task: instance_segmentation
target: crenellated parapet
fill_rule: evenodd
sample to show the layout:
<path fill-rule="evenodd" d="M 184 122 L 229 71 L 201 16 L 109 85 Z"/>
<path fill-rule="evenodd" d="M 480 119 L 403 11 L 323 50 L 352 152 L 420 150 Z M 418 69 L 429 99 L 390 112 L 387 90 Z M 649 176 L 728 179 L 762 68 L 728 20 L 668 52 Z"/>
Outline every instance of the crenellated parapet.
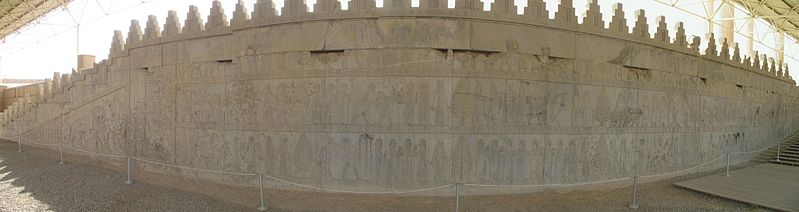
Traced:
<path fill-rule="evenodd" d="M 221 2 L 218 0 L 214 0 L 212 6 L 210 10 L 210 14 L 208 16 L 208 21 L 205 25 L 205 29 L 210 30 L 212 30 L 227 27 L 229 26 L 229 23 L 227 17 L 224 12 L 224 10 L 221 5 Z"/>
<path fill-rule="evenodd" d="M 270 19 L 277 16 L 277 11 L 274 2 L 271 0 L 258 0 L 255 4 L 254 9 L 252 15 L 253 19 L 258 20 L 263 20 Z M 319 0 L 316 5 L 318 8 L 317 12 L 323 12 L 336 10 L 340 10 L 340 2 L 333 0 Z M 335 1 L 336 3 L 331 2 Z"/>
<path fill-rule="evenodd" d="M 350 2 L 349 0 L 348 10 L 355 12 L 361 12 L 367 10 L 374 10 L 376 7 L 376 2 L 373 0 L 351 0 Z M 482 10 L 482 4 L 481 2 L 481 7 L 480 7 Z"/>
<path fill-rule="evenodd" d="M 463 0 L 459 1 L 455 1 L 455 9 L 458 10 L 458 9 L 463 10 L 475 10 L 482 11 L 483 9 L 483 2 L 478 0 Z M 354 1 L 350 1 L 350 8 L 352 8 L 354 2 L 358 1 L 359 2 L 372 2 L 372 6 L 374 4 L 374 0 L 352 0 Z"/>
<path fill-rule="evenodd" d="M 647 18 L 644 10 L 636 10 L 635 12 L 636 22 L 635 20 L 635 25 L 633 29 L 633 35 L 642 39 L 646 39 L 650 38 L 649 30 L 649 26 L 647 23 Z"/>
<path fill-rule="evenodd" d="M 131 24 L 129 28 L 128 36 L 126 42 L 128 45 L 136 43 L 142 41 L 142 32 L 141 27 L 138 20 L 131 20 Z"/>
<path fill-rule="evenodd" d="M 491 11 L 495 13 L 510 14 L 516 14 L 517 10 L 513 0 L 495 0 L 491 5 Z M 410 8 L 409 0 L 407 8 Z M 398 0 L 393 0 L 396 1 L 400 1 Z"/>
<path fill-rule="evenodd" d="M 249 14 L 246 6 L 243 1 L 244 0 L 239 0 L 236 5 L 236 9 L 234 10 L 232 19 L 231 20 L 231 25 L 234 26 L 241 26 L 245 24 L 250 18 L 250 14 Z"/>
<path fill-rule="evenodd" d="M 158 22 L 157 17 L 153 15 L 149 15 L 145 30 L 144 39 L 145 40 L 151 40 L 156 39 L 161 37 L 161 28 Z"/>
<path fill-rule="evenodd" d="M 718 50 L 716 44 L 718 42 L 716 42 L 714 33 L 710 33 L 706 36 L 708 37 L 707 45 L 704 55 L 713 58 L 718 57 Z"/>
<path fill-rule="evenodd" d="M 435 9 L 442 10 L 447 9 L 447 1 L 445 0 L 420 0 L 420 3 L 419 8 L 424 9 Z M 336 0 L 321 0 L 321 1 L 317 1 L 317 5 L 319 2 L 323 1 L 327 3 L 325 4 L 336 6 L 334 7 L 324 7 L 327 8 L 331 8 L 325 11 L 335 11 L 340 10 L 340 2 Z M 313 8 L 317 10 L 317 7 Z"/>
<path fill-rule="evenodd" d="M 609 31 L 614 34 L 627 34 L 629 33 L 629 29 L 627 25 L 627 21 L 625 17 L 625 13 L 623 9 L 623 5 L 620 3 L 615 3 L 617 4 L 613 4 L 613 13 L 612 18 L 609 25 Z"/>
<path fill-rule="evenodd" d="M 667 44 L 671 42 L 671 38 L 669 37 L 669 33 L 666 21 L 665 20 L 665 16 L 659 16 L 655 19 L 658 25 L 655 32 L 654 37 L 655 41 L 662 44 Z M 676 39 L 675 42 L 676 44 Z"/>
<path fill-rule="evenodd" d="M 72 83 L 72 74 L 70 73 L 65 73 L 61 75 L 61 81 L 62 81 L 60 90 L 62 91 L 60 92 L 64 92 L 68 90 Z"/>
<path fill-rule="evenodd" d="M 583 30 L 604 30 L 605 24 L 604 20 L 602 18 L 602 14 L 600 9 L 600 5 L 598 4 L 598 0 L 589 0 L 586 7 L 587 11 L 583 13 L 582 26 L 584 26 Z"/>
<path fill-rule="evenodd" d="M 121 31 L 119 30 L 115 30 L 114 33 L 110 50 L 110 54 L 112 55 L 121 53 L 125 48 L 125 43 L 124 38 Z"/>
<path fill-rule="evenodd" d="M 51 90 L 53 95 L 57 94 L 61 92 L 61 74 L 58 72 L 54 72 Z"/>
<path fill-rule="evenodd" d="M 44 86 L 43 84 L 44 90 L 44 92 L 43 93 L 45 98 L 51 96 L 52 96 L 53 91 L 52 89 L 52 85 L 53 83 L 51 78 L 46 78 L 44 81 Z"/>
<path fill-rule="evenodd" d="M 177 12 L 173 10 L 170 10 L 166 19 L 166 21 L 164 25 L 164 30 L 162 34 L 164 36 L 174 36 L 180 34 L 182 31 L 182 27 L 178 15 L 177 17 Z"/>
<path fill-rule="evenodd" d="M 558 10 L 555 14 L 555 22 L 568 27 L 573 26 L 578 24 L 578 22 L 572 0 L 560 0 L 560 2 L 558 5 Z"/>
<path fill-rule="evenodd" d="M 186 16 L 184 27 L 182 32 L 184 33 L 199 32 L 204 30 L 205 29 L 205 25 L 203 24 L 203 20 L 201 16 L 197 7 L 193 5 L 189 7 L 189 11 L 187 14 L 187 18 Z"/>
<path fill-rule="evenodd" d="M 149 16 L 144 33 L 136 20 L 132 20 L 126 40 L 121 40 L 121 33 L 115 32 L 111 48 L 111 54 L 125 51 L 125 44 L 133 44 L 143 40 L 152 40 L 162 36 L 175 36 L 191 32 L 195 36 L 201 36 L 201 32 L 225 29 L 232 31 L 254 27 L 259 27 L 294 22 L 343 19 L 355 17 L 365 18 L 372 17 L 379 17 L 384 14 L 399 17 L 425 17 L 462 18 L 478 20 L 486 20 L 531 25 L 610 37 L 696 55 L 702 55 L 706 58 L 755 71 L 766 70 L 764 74 L 778 78 L 787 79 L 779 74 L 777 69 L 769 68 L 781 66 L 781 61 L 764 60 L 762 56 L 743 56 L 737 46 L 717 46 L 715 35 L 711 34 L 706 35 L 706 49 L 700 49 L 702 38 L 694 36 L 689 39 L 681 22 L 677 22 L 673 27 L 674 31 L 670 32 L 667 17 L 661 16 L 656 17 L 656 26 L 649 26 L 645 10 L 636 10 L 634 25 L 628 27 L 623 4 L 612 4 L 613 14 L 607 29 L 597 0 L 587 1 L 587 10 L 578 18 L 571 0 L 558 1 L 557 10 L 554 14 L 554 19 L 550 19 L 546 6 L 547 2 L 543 0 L 529 0 L 522 14 L 516 14 L 517 7 L 512 0 L 498 0 L 491 3 L 491 11 L 483 11 L 483 2 L 478 0 L 456 0 L 454 8 L 447 8 L 445 0 L 422 0 L 419 7 L 411 7 L 410 0 L 395 0 L 385 1 L 383 8 L 377 8 L 374 0 L 349 0 L 349 10 L 341 10 L 341 2 L 337 0 L 319 0 L 314 6 L 313 12 L 309 12 L 311 7 L 303 0 L 288 0 L 278 16 L 273 0 L 259 0 L 254 4 L 251 14 L 242 0 L 237 2 L 232 19 L 228 20 L 219 0 L 214 0 L 205 23 L 197 6 L 190 6 L 182 27 L 175 11 L 168 12 L 162 31 L 155 16 Z M 650 27 L 654 27 L 654 34 L 650 34 Z"/>

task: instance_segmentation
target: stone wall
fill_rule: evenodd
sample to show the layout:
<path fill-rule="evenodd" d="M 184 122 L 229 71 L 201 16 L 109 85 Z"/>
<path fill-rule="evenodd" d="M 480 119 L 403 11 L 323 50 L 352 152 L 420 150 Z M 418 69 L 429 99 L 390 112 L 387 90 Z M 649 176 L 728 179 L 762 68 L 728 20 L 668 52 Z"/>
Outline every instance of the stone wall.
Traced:
<path fill-rule="evenodd" d="M 482 11 L 478 1 L 457 1 L 455 9 L 446 9 L 444 1 L 421 1 L 422 8 L 410 8 L 410 1 L 386 2 L 385 8 L 375 8 L 372 0 L 352 0 L 348 11 L 341 11 L 337 0 L 319 0 L 312 14 L 299 0 L 288 0 L 279 17 L 269 0 L 256 3 L 252 19 L 243 4 L 237 7 L 230 25 L 217 1 L 206 18 L 193 6 L 184 23 L 171 11 L 162 29 L 153 15 L 142 30 L 138 21 L 133 20 L 126 41 L 120 31 L 115 32 L 109 58 L 87 70 L 45 82 L 41 101 L 3 112 L 3 137 L 22 133 L 25 141 L 63 144 L 97 152 L 138 157 L 183 166 L 231 172 L 260 173 L 302 184 L 354 191 L 398 191 L 456 183 L 515 185 L 591 182 L 632 176 L 667 173 L 696 166 L 731 151 L 748 151 L 772 145 L 797 129 L 797 90 L 785 66 L 761 56 L 740 58 L 738 48 L 718 47 L 711 36 L 706 50 L 699 50 L 699 38 L 688 39 L 679 23 L 675 33 L 669 32 L 663 17 L 651 36 L 642 10 L 634 26 L 627 27 L 620 4 L 607 30 L 594 3 L 580 25 L 568 0 L 562 2 L 554 20 L 549 20 L 542 0 L 531 0 L 523 15 L 516 15 L 511 0 L 497 0 L 490 11 Z M 233 184 L 251 184 L 251 179 L 141 164 L 136 169 Z"/>
<path fill-rule="evenodd" d="M 15 102 L 23 100 L 27 95 L 30 98 L 34 98 L 38 97 L 37 93 L 37 87 L 39 83 L 32 83 L 32 84 L 13 87 L 9 88 L 5 86 L 1 86 L 3 91 L 2 92 L 3 102 L 0 104 L 4 110 L 7 106 L 12 106 Z M 31 99 L 34 100 L 36 99 Z"/>

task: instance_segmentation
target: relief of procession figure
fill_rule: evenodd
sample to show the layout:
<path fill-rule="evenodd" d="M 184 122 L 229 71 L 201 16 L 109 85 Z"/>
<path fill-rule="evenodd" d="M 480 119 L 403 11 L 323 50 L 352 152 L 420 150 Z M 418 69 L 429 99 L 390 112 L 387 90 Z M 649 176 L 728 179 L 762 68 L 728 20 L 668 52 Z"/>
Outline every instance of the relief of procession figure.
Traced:
<path fill-rule="evenodd" d="M 597 0 L 589 0 L 585 16 L 577 16 L 572 1 L 559 1 L 552 20 L 544 0 L 529 0 L 522 10 L 510 0 L 495 0 L 487 12 L 480 0 L 456 0 L 452 9 L 442 0 L 422 0 L 417 8 L 408 0 L 390 0 L 378 9 L 374 0 L 352 0 L 348 10 L 341 10 L 342 1 L 320 0 L 315 5 L 289 0 L 279 13 L 271 0 L 258 0 L 250 13 L 241 0 L 228 20 L 220 1 L 214 1 L 207 16 L 191 5 L 183 21 L 171 10 L 162 26 L 156 16 L 148 16 L 143 30 L 139 20 L 131 20 L 127 33 L 114 30 L 108 59 L 89 68 L 52 76 L 35 86 L 31 95 L 17 96 L 0 115 L 0 135 L 9 136 L 22 129 L 39 142 L 62 140 L 67 144 L 106 154 L 117 154 L 203 170 L 258 175 L 324 188 L 387 191 L 417 189 L 456 183 L 503 186 L 516 185 L 573 184 L 619 179 L 637 174 L 660 174 L 687 169 L 717 157 L 726 148 L 745 150 L 764 147 L 772 142 L 760 137 L 778 138 L 794 131 L 792 112 L 799 104 L 784 101 L 796 97 L 795 84 L 783 62 L 761 55 L 742 56 L 738 45 L 710 33 L 704 38 L 687 36 L 682 22 L 676 22 L 671 33 L 665 16 L 651 18 L 641 9 L 628 22 L 622 4 L 613 4 L 611 20 L 604 20 Z M 241 183 L 243 178 L 210 176 L 152 166 L 140 166 L 177 175 Z"/>

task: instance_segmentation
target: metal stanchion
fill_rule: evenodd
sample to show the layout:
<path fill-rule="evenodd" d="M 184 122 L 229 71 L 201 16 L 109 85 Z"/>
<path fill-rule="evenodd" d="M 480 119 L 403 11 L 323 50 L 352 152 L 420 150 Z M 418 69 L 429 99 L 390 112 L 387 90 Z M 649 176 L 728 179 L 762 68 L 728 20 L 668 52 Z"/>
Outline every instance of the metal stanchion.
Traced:
<path fill-rule="evenodd" d="M 637 184 L 638 176 L 636 175 L 637 176 L 633 176 L 633 187 L 632 200 L 630 205 L 627 206 L 632 209 L 637 209 L 638 207 L 636 198 L 637 192 Z"/>
<path fill-rule="evenodd" d="M 455 186 L 456 197 L 456 201 L 455 212 L 459 212 L 460 204 L 460 183 L 456 183 Z"/>
<path fill-rule="evenodd" d="M 125 183 L 129 185 L 132 184 L 131 173 L 131 158 L 129 155 L 127 158 L 127 181 Z"/>
<path fill-rule="evenodd" d="M 257 209 L 260 211 L 266 211 L 266 209 L 264 201 L 264 193 L 263 188 L 264 190 L 263 176 L 262 174 L 258 174 L 259 182 L 260 200 L 260 205 Z"/>
<path fill-rule="evenodd" d="M 18 136 L 18 152 L 22 152 L 21 143 L 22 141 L 21 136 Z"/>
<path fill-rule="evenodd" d="M 727 157 L 726 166 L 725 177 L 729 177 L 730 175 L 729 171 L 730 167 L 730 153 L 728 152 L 726 156 Z"/>
<path fill-rule="evenodd" d="M 59 144 L 59 146 L 60 160 L 59 164 L 64 164 L 63 153 L 63 144 Z"/>
<path fill-rule="evenodd" d="M 777 155 L 776 160 L 777 161 L 779 162 L 780 160 L 780 155 L 781 143 L 782 142 L 778 143 Z"/>

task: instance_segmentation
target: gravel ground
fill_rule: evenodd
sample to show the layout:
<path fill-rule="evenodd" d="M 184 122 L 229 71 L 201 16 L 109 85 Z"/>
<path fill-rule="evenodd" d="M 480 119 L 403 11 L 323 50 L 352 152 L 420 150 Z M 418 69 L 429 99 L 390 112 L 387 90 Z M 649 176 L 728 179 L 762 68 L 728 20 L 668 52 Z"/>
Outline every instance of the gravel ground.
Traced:
<path fill-rule="evenodd" d="M 63 165 L 59 165 L 57 160 L 43 156 L 43 154 L 53 154 L 53 152 L 44 150 L 36 150 L 26 146 L 25 151 L 21 153 L 17 152 L 17 144 L 13 143 L 0 141 L 0 211 L 249 211 L 253 211 L 254 207 L 247 207 L 229 203 L 204 195 L 180 190 L 173 188 L 138 182 L 132 185 L 126 185 L 124 176 L 117 172 L 90 165 L 73 164 L 68 161 Z"/>
<path fill-rule="evenodd" d="M 124 175 L 118 171 L 98 167 L 89 163 L 74 163 L 75 158 L 70 158 L 65 165 L 59 165 L 52 151 L 28 148 L 23 152 L 18 154 L 16 143 L 0 141 L 0 211 L 255 211 L 258 196 L 254 189 L 233 189 L 208 183 L 193 184 L 164 177 L 148 177 L 149 183 L 138 181 L 132 185 L 124 185 Z M 626 211 L 630 200 L 631 187 L 585 191 L 558 192 L 548 191 L 531 194 L 481 196 L 466 196 L 461 199 L 461 211 Z M 266 190 L 268 211 L 454 211 L 454 201 L 453 197 L 406 197 L 387 195 L 358 195 Z M 672 183 L 708 174 L 695 174 L 639 185 L 639 210 L 646 211 L 770 211 L 764 208 L 674 187 Z M 181 190 L 177 187 L 190 190 Z"/>

